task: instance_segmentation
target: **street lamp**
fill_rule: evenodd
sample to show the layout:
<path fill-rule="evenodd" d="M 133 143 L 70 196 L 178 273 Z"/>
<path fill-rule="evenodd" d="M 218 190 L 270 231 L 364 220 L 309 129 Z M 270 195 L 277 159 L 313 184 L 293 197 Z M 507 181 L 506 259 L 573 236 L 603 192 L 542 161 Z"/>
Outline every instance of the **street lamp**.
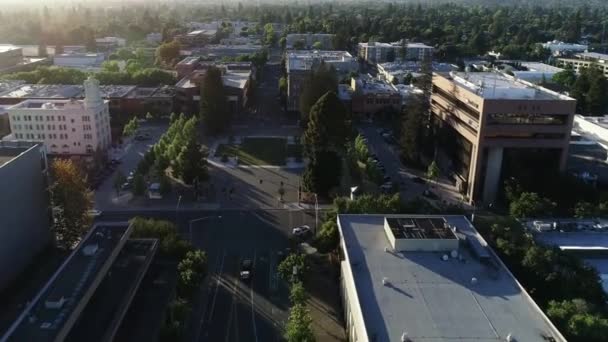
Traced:
<path fill-rule="evenodd" d="M 194 222 L 197 222 L 205 220 L 215 218 L 220 219 L 223 217 L 220 215 L 216 216 L 208 216 L 194 219 L 189 221 L 189 239 L 192 244 L 192 226 Z"/>
<path fill-rule="evenodd" d="M 318 208 L 319 210 L 318 202 L 318 198 L 316 192 L 315 195 L 315 237 L 318 229 Z"/>
<path fill-rule="evenodd" d="M 178 212 L 182 197 L 181 194 L 178 198 L 178 199 L 175 212 L 176 224 L 178 224 Z"/>

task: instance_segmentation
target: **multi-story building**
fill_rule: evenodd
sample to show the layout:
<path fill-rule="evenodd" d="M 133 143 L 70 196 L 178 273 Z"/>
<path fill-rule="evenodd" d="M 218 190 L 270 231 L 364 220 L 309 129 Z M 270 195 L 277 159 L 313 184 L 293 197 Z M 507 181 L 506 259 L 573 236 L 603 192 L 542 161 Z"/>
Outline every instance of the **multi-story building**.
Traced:
<path fill-rule="evenodd" d="M 419 61 L 399 61 L 395 62 L 377 63 L 378 76 L 389 82 L 394 83 L 403 83 L 405 79 L 409 75 L 414 78 L 415 78 L 421 75 L 423 71 L 423 63 Z M 456 71 L 457 67 L 451 64 L 432 62 L 431 67 L 432 71 L 437 72 L 445 72 Z"/>
<path fill-rule="evenodd" d="M 158 32 L 152 32 L 146 35 L 146 41 L 149 43 L 155 44 L 163 42 L 162 41 L 162 33 Z"/>
<path fill-rule="evenodd" d="M 602 71 L 605 76 L 608 76 L 608 54 L 595 53 L 591 52 L 584 52 L 573 55 L 575 57 L 562 58 L 558 58 L 557 61 L 558 66 L 564 68 L 569 66 L 573 68 L 576 73 L 580 73 L 582 68 L 586 68 L 595 67 Z"/>
<path fill-rule="evenodd" d="M 9 45 L 0 46 L 0 69 L 12 67 L 18 64 L 22 61 L 23 57 L 22 53 L 22 49 L 18 47 Z"/>
<path fill-rule="evenodd" d="M 366 43 L 358 43 L 358 54 L 361 59 L 374 64 L 379 63 L 392 62 L 398 59 L 401 60 L 422 60 L 428 57 L 432 57 L 433 51 L 433 47 L 420 43 L 408 42 L 404 43 L 400 42 L 387 43 L 377 42 L 370 42 Z"/>
<path fill-rule="evenodd" d="M 434 73 L 431 99 L 432 123 L 439 137 L 439 158 L 440 167 L 452 174 L 469 201 L 481 201 L 491 203 L 496 199 L 499 187 L 505 179 L 512 177 L 523 179 L 541 179 L 549 173 L 563 171 L 566 165 L 570 135 L 576 103 L 574 99 L 504 74 L 490 72 L 472 73 L 452 73 L 446 74 Z"/>
<path fill-rule="evenodd" d="M 287 93 L 288 98 L 287 103 L 288 110 L 293 111 L 299 110 L 299 99 L 305 83 L 312 70 L 322 63 L 332 67 L 338 74 L 344 76 L 353 71 L 358 70 L 358 64 L 355 58 L 349 53 L 345 51 L 293 51 L 287 53 L 287 61 L 286 65 L 288 86 Z"/>
<path fill-rule="evenodd" d="M 126 39 L 117 37 L 104 37 L 100 38 L 96 38 L 95 40 L 97 48 L 105 51 L 106 50 L 111 50 L 117 48 L 125 47 L 126 45 Z"/>
<path fill-rule="evenodd" d="M 105 59 L 105 55 L 102 53 L 65 53 L 63 54 L 55 55 L 53 58 L 53 64 L 56 66 L 63 67 L 80 69 L 91 70 L 99 69 L 101 65 Z"/>
<path fill-rule="evenodd" d="M 402 100 L 400 93 L 394 85 L 385 82 L 366 75 L 355 78 L 351 78 L 351 85 L 352 90 L 351 99 L 351 110 L 353 114 L 364 116 L 368 119 L 383 111 L 390 110 L 397 111 L 401 109 Z"/>
<path fill-rule="evenodd" d="M 38 140 L 43 141 L 49 154 L 76 155 L 89 155 L 98 149 L 105 151 L 111 144 L 111 138 L 109 104 L 109 100 L 103 100 L 98 81 L 90 77 L 84 82 L 85 94 L 84 100 L 27 100 L 8 108 L 9 116 L 13 138 L 20 140 Z"/>
<path fill-rule="evenodd" d="M 286 34 L 286 49 L 297 49 L 312 49 L 317 42 L 320 50 L 331 50 L 334 48 L 334 44 L 335 34 L 319 34 L 308 33 L 302 34 L 298 33 Z"/>
<path fill-rule="evenodd" d="M 46 153 L 43 145 L 37 142 L 17 141 L 0 141 L 0 206 L 0 270 L 0 291 L 10 284 L 19 274 L 50 241 L 51 212 L 49 206 Z"/>
<path fill-rule="evenodd" d="M 341 263 L 340 292 L 348 340 L 361 342 L 382 341 L 485 341 L 567 342 L 471 223 L 464 216 L 374 215 L 338 215 L 337 222 L 340 235 Z"/>
<path fill-rule="evenodd" d="M 543 48 L 550 50 L 553 56 L 560 56 L 584 52 L 588 50 L 588 45 L 572 43 L 567 43 L 555 40 L 542 44 Z"/>
<path fill-rule="evenodd" d="M 36 341 L 41 342 L 64 341 L 84 341 L 142 340 L 130 336 L 125 323 L 133 318 L 130 314 L 137 306 L 136 294 L 143 290 L 142 282 L 147 282 L 146 277 L 158 247 L 158 239 L 129 239 L 133 227 L 122 223 L 95 225 L 46 283 L 34 298 L 28 301 L 22 312 L 0 339 L 7 342 L 18 341 Z M 145 317 L 152 325 L 160 324 L 160 320 L 154 314 Z"/>
<path fill-rule="evenodd" d="M 245 62 L 243 63 L 227 63 L 223 64 L 205 63 L 200 63 L 197 69 L 180 80 L 175 86 L 176 92 L 176 106 L 179 112 L 192 114 L 200 112 L 200 92 L 202 81 L 207 69 L 212 66 L 219 68 L 222 73 L 222 78 L 224 89 L 231 112 L 235 115 L 240 114 L 243 109 L 247 104 L 250 84 L 252 79 L 254 79 L 254 69 L 251 63 Z"/>
<path fill-rule="evenodd" d="M 198 30 L 192 31 L 186 34 L 176 36 L 175 38 L 178 42 L 184 46 L 192 47 L 201 46 L 208 44 L 212 42 L 216 39 L 217 35 L 217 30 L 213 29 L 200 29 Z"/>

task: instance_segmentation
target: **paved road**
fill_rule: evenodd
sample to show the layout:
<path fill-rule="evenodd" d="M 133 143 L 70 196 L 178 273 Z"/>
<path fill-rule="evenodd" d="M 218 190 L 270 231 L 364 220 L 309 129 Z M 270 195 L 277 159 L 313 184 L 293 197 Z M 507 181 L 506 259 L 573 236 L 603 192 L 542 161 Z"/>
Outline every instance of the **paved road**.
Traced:
<path fill-rule="evenodd" d="M 394 146 L 386 143 L 377 131 L 378 127 L 373 125 L 364 125 L 358 128 L 362 134 L 367 138 L 370 151 L 376 154 L 379 160 L 384 164 L 387 174 L 395 182 L 400 183 L 401 197 L 406 200 L 412 200 L 422 195 L 424 191 L 430 188 L 430 184 L 422 184 L 414 182 L 412 178 L 416 176 L 420 176 L 424 177 L 421 172 L 405 168 L 402 164 L 398 156 L 398 152 Z M 456 203 L 461 203 L 461 196 L 451 184 L 447 180 L 443 179 L 439 184 L 435 184 L 431 190 L 438 195 L 444 200 Z"/>
<path fill-rule="evenodd" d="M 314 227 L 314 213 L 300 210 L 254 210 L 180 211 L 177 216 L 174 211 L 123 212 L 105 212 L 97 219 L 105 221 L 125 221 L 137 215 L 148 217 L 166 219 L 175 221 L 176 217 L 183 236 L 190 239 L 195 246 L 205 251 L 208 256 L 209 274 L 201 291 L 201 302 L 194 307 L 194 323 L 190 336 L 192 341 L 257 341 L 264 342 L 281 341 L 283 330 L 288 314 L 288 292 L 286 284 L 278 277 L 277 266 L 290 244 L 288 239 L 292 227 L 304 224 Z M 239 279 L 240 266 L 243 259 L 253 260 L 253 275 L 250 282 L 244 282 Z"/>

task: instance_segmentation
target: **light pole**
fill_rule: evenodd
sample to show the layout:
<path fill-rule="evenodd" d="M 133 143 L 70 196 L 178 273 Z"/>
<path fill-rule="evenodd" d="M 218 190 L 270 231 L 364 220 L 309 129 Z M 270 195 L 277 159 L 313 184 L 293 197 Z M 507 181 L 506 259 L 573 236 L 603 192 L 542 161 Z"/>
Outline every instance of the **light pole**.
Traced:
<path fill-rule="evenodd" d="M 178 222 L 178 212 L 182 197 L 181 194 L 178 198 L 178 199 L 175 212 L 176 224 L 180 224 Z"/>
<path fill-rule="evenodd" d="M 315 235 L 314 233 L 315 237 L 317 232 L 318 226 L 318 208 L 319 210 L 318 203 L 318 198 L 316 192 L 315 195 Z"/>
<path fill-rule="evenodd" d="M 220 215 L 216 216 L 208 216 L 194 219 L 189 221 L 189 239 L 192 244 L 192 226 L 194 222 L 197 222 L 213 218 L 221 219 L 223 217 Z"/>

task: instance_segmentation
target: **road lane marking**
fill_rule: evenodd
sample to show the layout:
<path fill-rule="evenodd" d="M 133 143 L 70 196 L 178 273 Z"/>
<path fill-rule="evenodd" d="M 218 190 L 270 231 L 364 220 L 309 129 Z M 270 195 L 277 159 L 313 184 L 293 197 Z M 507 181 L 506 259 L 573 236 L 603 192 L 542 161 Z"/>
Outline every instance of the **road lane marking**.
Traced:
<path fill-rule="evenodd" d="M 223 252 L 219 271 L 216 277 L 217 277 L 217 281 L 215 290 L 213 298 L 210 313 L 209 318 L 209 322 L 213 316 L 216 300 L 221 280 L 224 264 L 226 253 L 224 250 Z"/>
<path fill-rule="evenodd" d="M 201 317 L 197 328 L 195 341 L 198 341 L 200 336 L 201 329 L 205 321 L 206 316 L 207 314 L 207 310 L 209 306 L 209 303 L 205 303 L 207 304 L 202 307 L 203 311 L 200 317 Z M 214 264 L 213 271 L 216 271 L 220 262 L 220 258 L 215 258 Z M 207 294 L 202 297 L 207 297 L 210 293 L 212 291 L 208 286 L 205 290 Z M 210 272 L 210 276 L 211 278 L 211 274 Z"/>
<path fill-rule="evenodd" d="M 253 300 L 253 278 L 250 285 L 250 294 L 251 308 L 251 312 L 253 328 L 255 340 L 255 342 L 259 341 L 258 340 L 257 333 L 257 329 L 255 321 L 254 303 Z M 256 250 L 254 249 L 253 261 L 253 265 L 255 265 L 256 257 Z"/>
<path fill-rule="evenodd" d="M 226 337 L 225 341 L 228 342 L 229 340 L 231 329 L 233 317 L 237 315 L 237 313 L 235 313 L 236 301 L 235 301 L 237 293 L 238 282 L 240 277 L 237 273 L 237 277 L 235 277 L 231 291 L 231 302 L 228 322 L 227 326 L 227 330 Z M 239 267 L 241 263 L 241 259 L 240 256 L 237 260 L 237 267 Z M 238 342 L 238 334 L 236 338 Z M 236 272 L 239 272 L 238 268 Z M 234 330 L 238 330 L 238 327 Z"/>

